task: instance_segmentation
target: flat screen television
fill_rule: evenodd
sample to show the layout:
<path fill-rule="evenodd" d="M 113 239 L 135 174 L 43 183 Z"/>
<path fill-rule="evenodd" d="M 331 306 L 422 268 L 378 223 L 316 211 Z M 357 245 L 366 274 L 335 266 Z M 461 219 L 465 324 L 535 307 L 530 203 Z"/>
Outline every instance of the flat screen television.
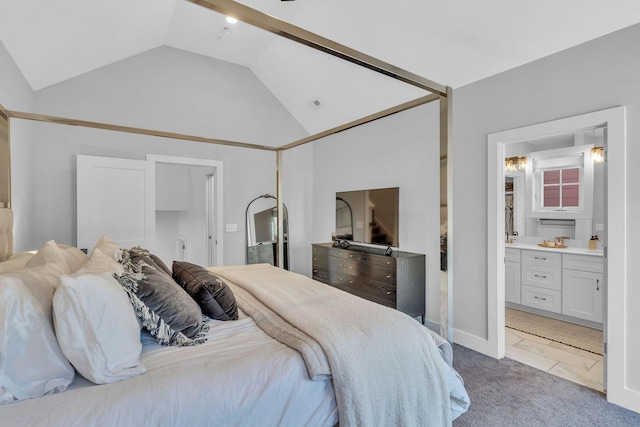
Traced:
<path fill-rule="evenodd" d="M 336 216 L 335 239 L 363 243 L 398 247 L 399 213 L 399 187 L 391 188 L 375 189 L 341 192 L 336 193 Z"/>

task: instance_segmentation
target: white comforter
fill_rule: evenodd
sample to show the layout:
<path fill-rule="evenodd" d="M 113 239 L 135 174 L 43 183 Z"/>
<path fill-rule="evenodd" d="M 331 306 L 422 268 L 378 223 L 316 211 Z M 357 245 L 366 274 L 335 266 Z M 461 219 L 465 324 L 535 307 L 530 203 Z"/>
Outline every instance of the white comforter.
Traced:
<path fill-rule="evenodd" d="M 270 338 L 246 315 L 242 314 L 239 321 L 213 322 L 205 344 L 192 347 L 164 347 L 157 344 L 148 336 L 144 336 L 144 347 L 141 360 L 148 370 L 144 375 L 107 385 L 93 385 L 78 375 L 69 390 L 62 393 L 0 406 L 0 425 L 7 426 L 191 426 L 333 426 L 337 421 L 337 412 L 331 381 L 310 381 L 304 362 L 298 352 Z"/>
<path fill-rule="evenodd" d="M 465 411 L 469 404 L 468 396 L 459 377 L 446 362 L 428 330 L 413 319 L 399 312 L 348 294 L 305 277 L 264 264 L 250 266 L 210 268 L 213 272 L 227 279 L 234 290 L 241 298 L 240 305 L 250 303 L 252 315 L 261 326 L 273 336 L 306 353 L 305 360 L 315 361 L 308 366 L 310 376 L 323 376 L 323 366 L 329 367 L 335 391 L 341 426 L 389 426 L 393 425 L 438 426 L 451 425 L 452 418 Z M 323 363 L 320 356 L 325 357 L 328 363 Z M 315 347 L 319 344 L 320 352 Z"/>

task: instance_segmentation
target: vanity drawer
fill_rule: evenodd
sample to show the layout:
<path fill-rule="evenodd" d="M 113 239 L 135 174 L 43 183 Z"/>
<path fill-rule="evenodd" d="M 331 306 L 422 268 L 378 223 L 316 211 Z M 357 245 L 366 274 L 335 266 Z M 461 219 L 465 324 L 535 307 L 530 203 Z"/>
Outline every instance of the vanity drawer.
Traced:
<path fill-rule="evenodd" d="M 505 248 L 505 261 L 516 262 L 521 262 L 521 250 L 519 249 L 509 248 Z"/>
<path fill-rule="evenodd" d="M 567 269 L 600 273 L 604 273 L 604 258 L 600 256 L 596 256 L 573 254 L 563 254 L 563 268 Z"/>
<path fill-rule="evenodd" d="M 560 268 L 562 265 L 562 254 L 546 251 L 542 251 L 522 250 L 521 252 L 522 262 L 528 264 L 549 267 L 556 267 Z"/>
<path fill-rule="evenodd" d="M 523 305 L 557 313 L 561 313 L 562 309 L 561 294 L 561 290 L 552 290 L 535 287 L 537 286 L 522 285 L 521 304 Z"/>
<path fill-rule="evenodd" d="M 562 269 L 559 267 L 549 267 L 526 264 L 522 264 L 522 284 L 553 290 L 561 291 L 562 287 Z"/>

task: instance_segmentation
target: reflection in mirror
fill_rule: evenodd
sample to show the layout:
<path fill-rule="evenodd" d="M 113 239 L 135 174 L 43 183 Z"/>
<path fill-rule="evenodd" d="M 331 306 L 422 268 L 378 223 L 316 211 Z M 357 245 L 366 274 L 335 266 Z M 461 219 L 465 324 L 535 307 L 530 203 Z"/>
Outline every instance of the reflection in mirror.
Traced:
<path fill-rule="evenodd" d="M 336 197 L 336 224 L 335 239 L 340 240 L 353 240 L 353 211 L 350 204 L 347 201 L 340 197 Z"/>
<path fill-rule="evenodd" d="M 399 188 L 390 188 L 342 192 L 336 193 L 336 222 L 335 239 L 340 240 L 347 240 L 357 242 L 399 247 L 398 235 L 399 211 Z"/>
<path fill-rule="evenodd" d="M 278 231 L 277 210 L 276 197 L 266 194 L 257 197 L 250 202 L 246 209 L 246 222 L 247 244 L 246 260 L 247 264 L 266 263 L 277 266 L 278 264 Z M 283 268 L 289 270 L 288 238 L 288 213 L 285 205 L 284 210 L 283 221 L 284 251 Z"/>
<path fill-rule="evenodd" d="M 7 116 L 3 113 L 5 112 L 0 105 L 0 208 L 5 207 L 10 207 L 11 185 L 10 149 L 9 138 L 9 124 Z"/>

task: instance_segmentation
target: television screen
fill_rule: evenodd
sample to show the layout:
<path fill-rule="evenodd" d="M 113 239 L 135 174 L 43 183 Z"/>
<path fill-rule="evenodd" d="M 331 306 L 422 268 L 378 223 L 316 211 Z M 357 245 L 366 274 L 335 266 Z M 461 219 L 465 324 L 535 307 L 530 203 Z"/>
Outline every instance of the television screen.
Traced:
<path fill-rule="evenodd" d="M 398 247 L 399 211 L 399 187 L 391 188 L 338 192 L 336 196 L 336 216 L 335 239 Z"/>

